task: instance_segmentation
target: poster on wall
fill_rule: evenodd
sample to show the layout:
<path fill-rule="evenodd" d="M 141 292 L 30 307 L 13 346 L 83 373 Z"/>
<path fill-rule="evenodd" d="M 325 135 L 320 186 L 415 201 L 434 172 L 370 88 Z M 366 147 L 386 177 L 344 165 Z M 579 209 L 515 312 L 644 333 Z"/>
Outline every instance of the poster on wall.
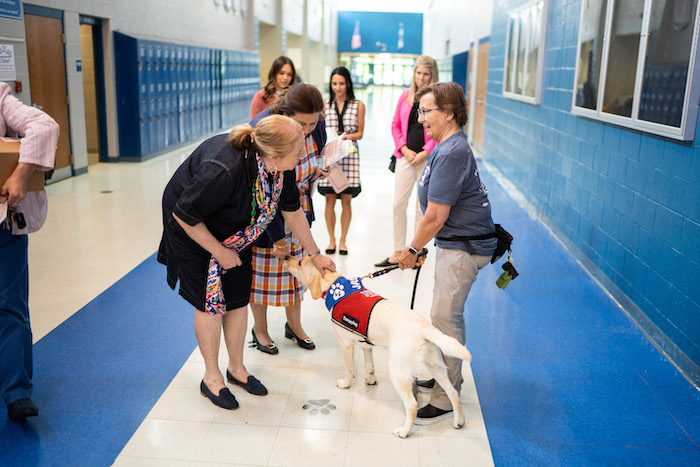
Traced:
<path fill-rule="evenodd" d="M 423 17 L 421 13 L 338 11 L 338 53 L 384 53 L 421 55 L 422 51 Z"/>
<path fill-rule="evenodd" d="M 21 19 L 21 15 L 20 0 L 0 0 L 0 17 L 3 17 L 15 19 Z"/>
<path fill-rule="evenodd" d="M 16 81 L 16 70 L 14 52 L 14 46 L 7 44 L 0 44 L 0 81 Z"/>

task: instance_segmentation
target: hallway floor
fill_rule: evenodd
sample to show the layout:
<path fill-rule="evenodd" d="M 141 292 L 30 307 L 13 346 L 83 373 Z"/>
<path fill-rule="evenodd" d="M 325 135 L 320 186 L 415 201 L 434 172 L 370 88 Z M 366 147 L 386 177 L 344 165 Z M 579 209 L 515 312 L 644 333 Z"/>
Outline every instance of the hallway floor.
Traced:
<path fill-rule="evenodd" d="M 198 393 L 204 365 L 194 338 L 192 308 L 165 284 L 165 268 L 154 260 L 161 233 L 160 201 L 165 183 L 196 145 L 192 144 L 144 162 L 91 165 L 87 174 L 49 185 L 49 215 L 45 228 L 30 236 L 30 305 L 35 341 L 34 396 L 42 415 L 17 425 L 0 414 L 0 465 L 235 466 L 315 466 L 660 465 L 700 465 L 700 395 L 629 320 L 620 308 L 500 180 L 498 172 L 481 159 L 479 165 L 493 206 L 494 218 L 515 236 L 513 259 L 520 274 L 504 291 L 495 286 L 501 263 L 483 268 L 466 304 L 467 346 L 473 354 L 473 364 L 465 366 L 461 397 L 467 424 L 456 431 L 448 420 L 429 426 L 415 426 L 407 440 L 391 435 L 404 418 L 403 407 L 389 380 L 384 348 L 375 350 L 378 385 L 365 387 L 360 377 L 345 391 L 334 386 L 344 368 L 326 308 L 307 294 L 302 305 L 302 322 L 318 348 L 306 352 L 284 337 L 284 309 L 268 309 L 269 331 L 281 351 L 274 357 L 246 347 L 245 364 L 269 388 L 269 396 L 255 397 L 228 385 L 242 406 L 236 411 L 220 410 Z M 373 264 L 390 254 L 393 178 L 386 168 L 391 151 L 390 122 L 400 88 L 371 88 L 357 93 L 368 109 L 365 136 L 360 142 L 362 193 L 352 201 L 353 215 L 347 256 L 332 256 L 339 270 L 352 277 L 375 271 Z M 409 306 L 416 271 L 396 271 L 364 282 L 368 289 Z M 428 317 L 431 298 L 434 255 L 430 255 L 420 274 L 415 309 Z M 314 235 L 322 250 L 329 238 L 323 218 L 324 199 L 316 193 Z M 228 359 L 222 348 L 219 367 L 225 371 Z"/>

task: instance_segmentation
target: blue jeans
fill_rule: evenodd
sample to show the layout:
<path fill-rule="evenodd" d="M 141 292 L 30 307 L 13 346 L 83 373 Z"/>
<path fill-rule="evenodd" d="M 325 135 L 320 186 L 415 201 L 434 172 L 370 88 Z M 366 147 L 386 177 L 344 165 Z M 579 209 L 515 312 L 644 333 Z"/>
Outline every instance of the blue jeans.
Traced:
<path fill-rule="evenodd" d="M 28 235 L 12 235 L 8 229 L 0 226 L 0 395 L 5 404 L 9 405 L 17 400 L 30 397 L 32 390 L 32 336 L 29 318 L 28 299 Z"/>

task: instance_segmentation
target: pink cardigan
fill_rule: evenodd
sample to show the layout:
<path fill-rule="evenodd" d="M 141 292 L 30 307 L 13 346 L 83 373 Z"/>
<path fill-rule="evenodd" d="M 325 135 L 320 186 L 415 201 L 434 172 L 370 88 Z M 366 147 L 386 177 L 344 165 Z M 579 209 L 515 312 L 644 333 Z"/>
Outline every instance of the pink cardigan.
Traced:
<path fill-rule="evenodd" d="M 400 158 L 404 156 L 399 149 L 406 144 L 407 138 L 408 119 L 413 105 L 406 102 L 406 97 L 410 89 L 406 89 L 400 96 L 392 122 L 391 128 L 393 138 L 395 142 L 395 147 L 394 156 Z M 437 143 L 428 137 L 424 128 L 424 137 L 425 143 L 422 149 L 430 153 Z"/>
<path fill-rule="evenodd" d="M 252 120 L 256 115 L 270 106 L 270 104 L 276 100 L 277 97 L 274 93 L 266 102 L 263 98 L 265 91 L 264 87 L 254 94 L 251 102 L 250 113 L 250 120 Z"/>

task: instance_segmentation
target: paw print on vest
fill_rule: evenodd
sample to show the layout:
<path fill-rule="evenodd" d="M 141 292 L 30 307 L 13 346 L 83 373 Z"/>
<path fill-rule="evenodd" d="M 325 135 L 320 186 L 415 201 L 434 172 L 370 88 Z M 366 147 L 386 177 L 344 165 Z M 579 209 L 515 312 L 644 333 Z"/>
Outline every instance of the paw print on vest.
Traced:
<path fill-rule="evenodd" d="M 340 284 L 334 283 L 331 287 L 329 291 L 334 300 L 338 300 L 345 295 L 344 285 Z"/>
<path fill-rule="evenodd" d="M 307 404 L 304 404 L 303 409 L 305 410 L 309 410 L 311 415 L 315 415 L 319 413 L 326 415 L 330 414 L 330 411 L 335 410 L 337 406 L 330 404 L 328 399 L 323 399 L 321 400 L 309 400 Z"/>

